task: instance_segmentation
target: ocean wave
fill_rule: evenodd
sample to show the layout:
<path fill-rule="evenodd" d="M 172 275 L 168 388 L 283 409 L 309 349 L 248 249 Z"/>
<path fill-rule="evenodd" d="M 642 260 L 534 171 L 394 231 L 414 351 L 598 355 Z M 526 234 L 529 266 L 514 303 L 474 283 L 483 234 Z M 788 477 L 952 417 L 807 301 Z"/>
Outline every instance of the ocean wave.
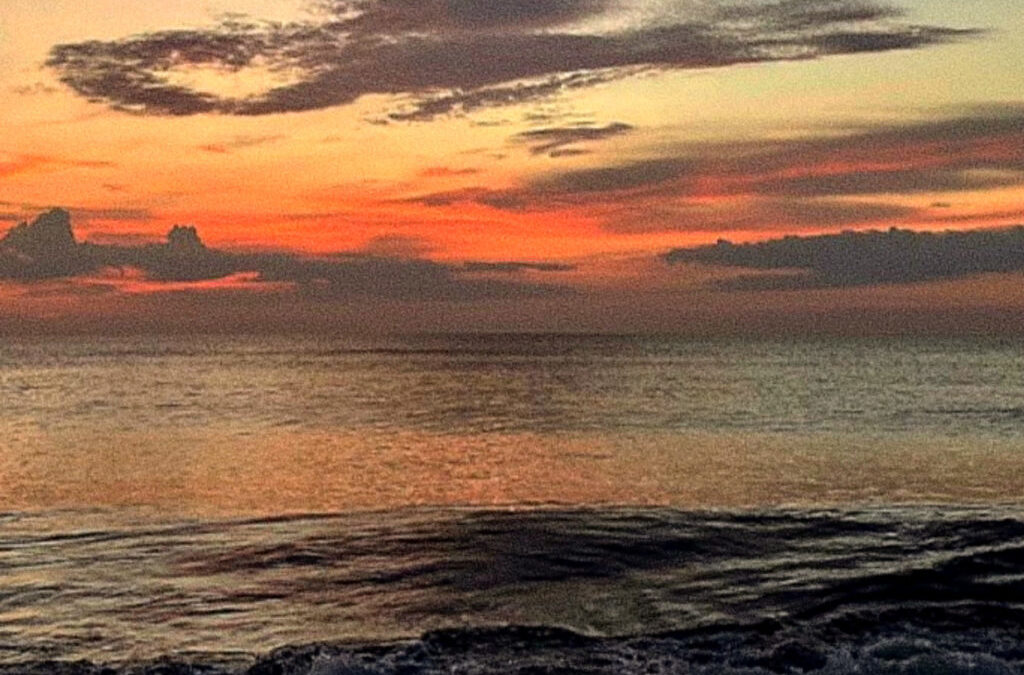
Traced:
<path fill-rule="evenodd" d="M 414 509 L 327 516 L 140 527 L 51 536 L 5 536 L 0 545 L 0 674 L 161 674 L 321 675 L 351 673 L 1003 673 L 1024 671 L 1024 519 L 1017 507 L 962 508 L 909 506 L 848 510 L 683 511 L 661 508 Z"/>
<path fill-rule="evenodd" d="M 506 626 L 432 631 L 413 641 L 357 644 L 317 644 L 282 647 L 262 657 L 211 655 L 190 655 L 150 662 L 102 666 L 86 662 L 40 662 L 0 666 L 2 675 L 356 675 L 470 673 L 482 675 L 657 674 L 668 673 L 765 675 L 785 673 L 820 673 L 824 675 L 868 673 L 881 675 L 947 673 L 984 675 L 1018 673 L 1024 665 L 1024 650 L 1017 630 L 976 628 L 953 632 L 902 625 L 877 625 L 871 634 L 829 638 L 787 628 L 783 623 L 765 622 L 757 625 L 724 627 L 663 634 L 610 638 L 586 636 L 563 628 L 540 626 Z"/>

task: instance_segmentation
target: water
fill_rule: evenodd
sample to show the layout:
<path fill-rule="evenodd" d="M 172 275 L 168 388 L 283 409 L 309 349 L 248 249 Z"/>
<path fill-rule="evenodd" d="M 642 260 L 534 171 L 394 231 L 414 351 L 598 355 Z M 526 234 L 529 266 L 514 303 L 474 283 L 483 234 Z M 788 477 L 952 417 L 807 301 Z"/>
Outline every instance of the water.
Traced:
<path fill-rule="evenodd" d="M 0 347 L 0 672 L 61 672 L 51 661 L 130 665 L 197 663 L 211 672 L 556 672 L 788 672 L 932 672 L 940 663 L 956 672 L 1019 672 L 1024 661 L 1018 626 L 1024 617 L 1024 486 L 1024 342 L 911 340 L 760 342 L 593 336 L 424 336 L 380 339 L 228 337 L 21 340 Z"/>

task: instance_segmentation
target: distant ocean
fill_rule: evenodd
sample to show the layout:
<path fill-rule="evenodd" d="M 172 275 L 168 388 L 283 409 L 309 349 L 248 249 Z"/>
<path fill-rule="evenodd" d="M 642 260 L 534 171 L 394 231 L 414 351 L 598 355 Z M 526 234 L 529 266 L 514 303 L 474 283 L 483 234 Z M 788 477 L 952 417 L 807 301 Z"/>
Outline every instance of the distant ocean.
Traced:
<path fill-rule="evenodd" d="M 0 345 L 0 673 L 290 674 L 397 673 L 1024 673 L 1024 342 L 989 340 L 694 340 L 666 337 L 476 335 L 375 338 L 206 337 L 12 339 Z"/>

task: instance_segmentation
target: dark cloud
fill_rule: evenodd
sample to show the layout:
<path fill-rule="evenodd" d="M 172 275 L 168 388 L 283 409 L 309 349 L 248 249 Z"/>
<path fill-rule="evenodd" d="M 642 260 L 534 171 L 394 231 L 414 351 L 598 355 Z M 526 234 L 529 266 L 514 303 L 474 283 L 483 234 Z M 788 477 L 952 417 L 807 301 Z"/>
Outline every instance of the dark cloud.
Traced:
<path fill-rule="evenodd" d="M 550 127 L 530 130 L 514 135 L 512 141 L 529 145 L 531 154 L 537 155 L 545 154 L 551 157 L 568 156 L 574 154 L 579 154 L 586 151 L 570 147 L 576 144 L 599 140 L 625 134 L 633 130 L 631 125 L 619 122 L 601 126 L 572 126 Z"/>
<path fill-rule="evenodd" d="M 72 213 L 64 209 L 51 209 L 28 224 L 24 222 L 11 229 L 0 241 L 0 279 L 27 281 L 73 277 L 94 273 L 103 268 L 136 268 L 144 271 L 150 279 L 165 281 L 193 281 L 220 278 L 237 271 L 237 262 L 232 255 L 209 250 L 199 240 L 194 228 L 174 227 L 166 243 L 139 247 L 127 247 L 86 243 L 80 244 L 75 240 L 71 225 Z"/>
<path fill-rule="evenodd" d="M 515 261 L 483 262 L 464 262 L 463 269 L 470 272 L 494 272 L 515 274 L 527 271 L 550 272 L 565 272 L 577 269 L 575 265 L 559 263 L 546 263 Z"/>
<path fill-rule="evenodd" d="M 192 282 L 219 279 L 245 273 L 255 273 L 257 281 L 294 283 L 304 294 L 317 298 L 369 297 L 396 300 L 441 300 L 456 301 L 561 295 L 571 292 L 558 286 L 508 281 L 466 278 L 461 267 L 414 259 L 405 259 L 366 253 L 350 254 L 313 258 L 284 253 L 233 253 L 208 248 L 201 240 L 195 228 L 190 226 L 176 226 L 169 232 L 166 242 L 141 246 L 102 245 L 76 242 L 71 227 L 71 214 L 65 209 L 51 209 L 31 222 L 14 226 L 0 241 L 0 279 L 26 282 L 77 277 L 94 274 L 107 269 L 140 269 L 148 280 L 163 282 Z"/>
<path fill-rule="evenodd" d="M 320 4 L 338 15 L 359 14 L 346 25 L 351 29 L 364 34 L 393 34 L 397 32 L 410 32 L 491 31 L 496 30 L 522 32 L 559 26 L 600 14 L 613 4 L 610 0 L 332 0 Z"/>
<path fill-rule="evenodd" d="M 0 279 L 36 280 L 48 278 L 69 277 L 90 272 L 97 268 L 86 249 L 76 242 L 72 232 L 70 215 L 66 210 L 56 209 L 39 216 L 33 223 L 20 223 L 9 230 L 0 242 Z"/>
<path fill-rule="evenodd" d="M 548 153 L 548 156 L 552 158 L 571 157 L 589 154 L 592 151 L 580 148 L 566 148 L 559 150 L 554 150 Z"/>
<path fill-rule="evenodd" d="M 906 194 L 978 190 L 1012 186 L 1024 183 L 1024 166 L 1021 171 L 1013 169 L 1006 173 L 971 173 L 969 169 L 943 168 L 912 168 L 872 169 L 827 175 L 811 175 L 762 180 L 749 187 L 760 193 L 769 194 L 787 194 L 793 196 L 861 195 L 868 194 Z"/>
<path fill-rule="evenodd" d="M 763 274 L 750 274 L 715 282 L 718 287 L 730 290 L 776 290 L 896 284 L 965 277 L 979 274 L 1024 271 L 1024 225 L 1008 229 L 955 231 L 932 233 L 892 229 L 888 231 L 855 232 L 809 237 L 790 236 L 765 242 L 739 245 L 721 239 L 716 245 L 676 249 L 665 255 L 669 263 L 695 263 L 767 271 Z"/>
<path fill-rule="evenodd" d="M 467 91 L 460 90 L 436 95 L 421 95 L 401 109 L 388 114 L 388 118 L 393 121 L 423 122 L 455 112 L 468 113 L 481 109 L 520 104 L 541 100 L 562 92 L 594 86 L 624 76 L 624 71 L 589 72 L 554 76 L 539 81 L 514 83 L 506 85 L 480 88 Z"/>
<path fill-rule="evenodd" d="M 783 0 L 764 4 L 760 6 L 726 5 L 719 10 L 719 16 L 724 19 L 745 20 L 755 17 L 762 22 L 777 29 L 792 30 L 808 30 L 824 24 L 857 23 L 901 16 L 903 12 L 897 8 L 882 6 L 875 3 L 843 0 Z"/>
<path fill-rule="evenodd" d="M 569 197 L 575 195 L 621 191 L 644 188 L 676 180 L 699 171 L 700 167 L 694 158 L 670 158 L 648 159 L 614 166 L 591 168 L 570 171 L 543 178 L 534 182 L 531 187 L 535 192 L 556 197 L 560 196 Z"/>
<path fill-rule="evenodd" d="M 408 108 L 390 114 L 392 120 L 425 120 L 439 115 L 525 102 L 577 87 L 589 86 L 644 69 L 664 70 L 720 67 L 743 63 L 814 58 L 836 54 L 912 49 L 974 35 L 976 31 L 907 24 L 890 6 L 856 0 L 788 0 L 781 2 L 747 0 L 716 8 L 682 2 L 668 8 L 659 22 L 597 32 L 586 29 L 590 20 L 629 17 L 626 4 L 609 0 L 338 0 L 322 3 L 328 12 L 319 23 L 261 23 L 232 18 L 208 29 L 159 31 L 115 40 L 58 44 L 51 49 L 47 63 L 71 89 L 90 100 L 139 114 L 186 115 L 205 113 L 256 115 L 312 110 L 347 104 L 368 93 L 411 97 Z M 252 67 L 281 73 L 281 83 L 255 95 L 240 97 L 200 90 L 175 80 L 173 73 L 191 68 L 237 73 Z"/>
<path fill-rule="evenodd" d="M 419 237 L 395 234 L 375 236 L 363 246 L 360 253 L 370 256 L 388 258 L 413 259 L 425 257 L 433 251 L 433 247 L 429 241 Z"/>
<path fill-rule="evenodd" d="M 408 203 L 413 203 L 431 207 L 449 206 L 462 203 L 476 203 L 502 210 L 523 210 L 531 206 L 530 195 L 527 191 L 511 190 L 495 190 L 479 187 L 472 187 L 455 190 L 433 193 L 402 200 Z"/>

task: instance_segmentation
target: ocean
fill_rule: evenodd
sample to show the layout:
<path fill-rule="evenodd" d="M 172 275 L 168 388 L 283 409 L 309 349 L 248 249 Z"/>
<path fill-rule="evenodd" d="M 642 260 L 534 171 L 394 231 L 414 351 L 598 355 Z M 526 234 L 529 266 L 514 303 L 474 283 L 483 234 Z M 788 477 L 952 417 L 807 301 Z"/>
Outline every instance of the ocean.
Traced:
<path fill-rule="evenodd" d="M 0 346 L 0 673 L 324 674 L 359 673 L 1024 673 L 1024 341 L 927 339 L 701 340 L 665 336 L 421 335 L 365 338 L 233 336 L 10 339 Z"/>

